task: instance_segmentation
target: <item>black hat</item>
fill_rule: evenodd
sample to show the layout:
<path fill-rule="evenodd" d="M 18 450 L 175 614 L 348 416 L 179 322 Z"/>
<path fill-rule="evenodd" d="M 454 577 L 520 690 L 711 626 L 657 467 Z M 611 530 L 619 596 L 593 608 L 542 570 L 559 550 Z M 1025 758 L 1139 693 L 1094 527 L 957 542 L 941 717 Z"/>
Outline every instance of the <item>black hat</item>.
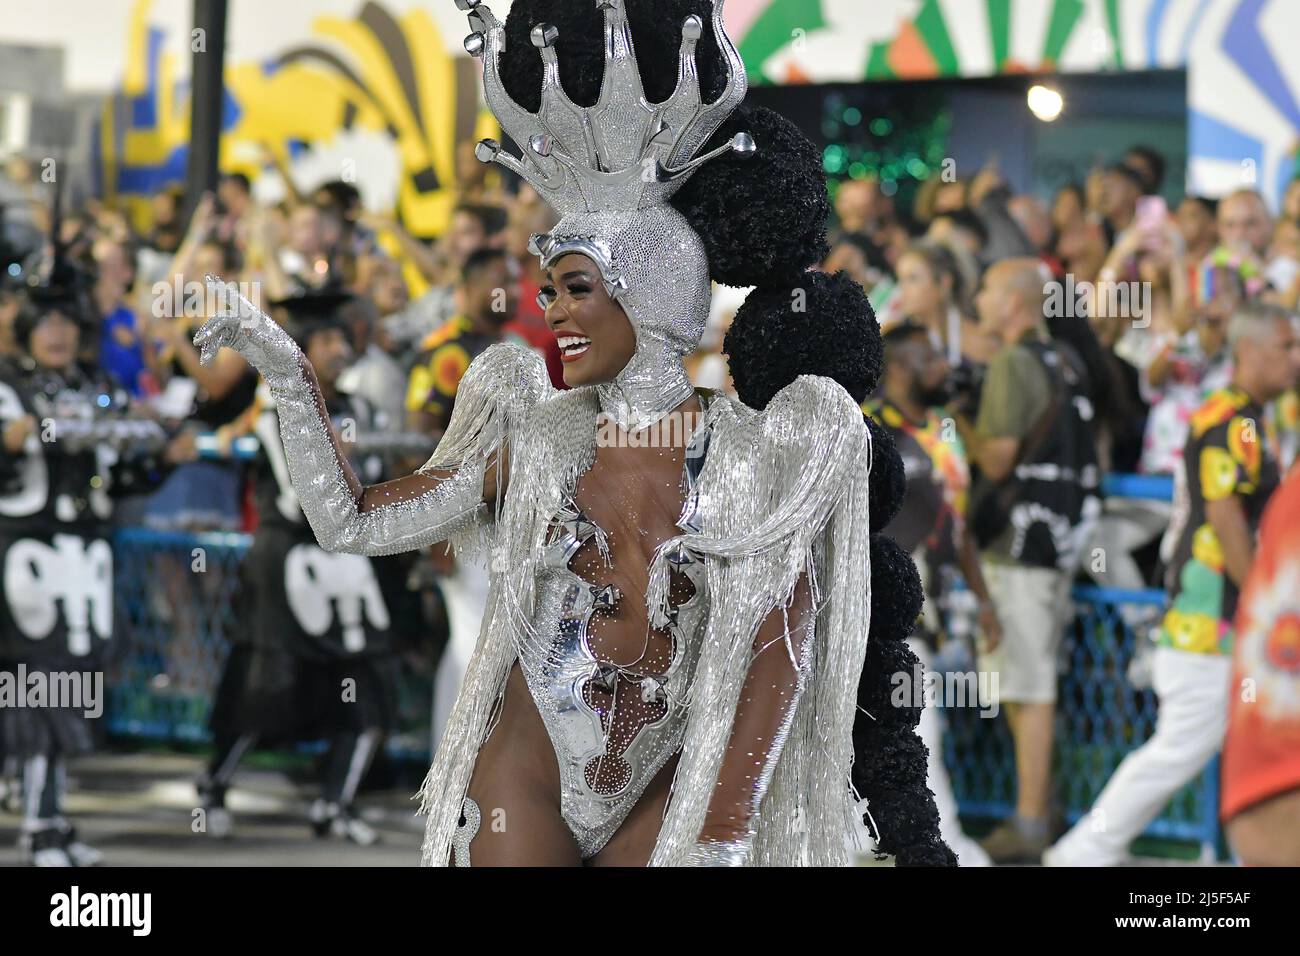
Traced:
<path fill-rule="evenodd" d="M 1143 174 L 1133 167 L 1123 162 L 1115 162 L 1106 167 L 1106 171 L 1119 174 L 1130 180 L 1138 189 L 1141 193 L 1145 194 L 1148 190 L 1148 184 Z"/>
<path fill-rule="evenodd" d="M 85 271 L 57 253 L 48 266 L 39 265 L 32 269 L 25 285 L 19 287 L 25 300 L 14 321 L 14 338 L 24 348 L 28 348 L 31 334 L 44 318 L 56 312 L 76 323 L 84 332 L 91 324 L 92 309 L 89 298 L 91 279 Z"/>
<path fill-rule="evenodd" d="M 343 309 L 355 299 L 354 295 L 339 285 L 331 284 L 319 289 L 305 289 L 285 298 L 271 301 L 270 305 L 287 313 L 286 330 L 298 343 L 305 351 L 308 338 L 314 333 L 336 328 L 346 330 L 346 323 L 342 313 Z"/>
<path fill-rule="evenodd" d="M 15 321 L 14 332 L 16 340 L 26 348 L 32 332 L 45 316 L 57 311 L 83 327 L 91 315 L 88 293 L 92 284 L 91 277 L 70 258 L 60 236 L 63 217 L 63 178 L 56 179 L 50 222 L 50 234 L 47 245 L 48 255 L 34 256 L 36 262 L 28 269 L 24 289 L 27 300 Z"/>
<path fill-rule="evenodd" d="M 57 256 L 47 270 L 36 270 L 45 274 L 31 274 L 26 285 L 27 299 L 39 309 L 48 310 L 57 309 L 79 320 L 83 318 L 85 311 L 85 296 L 91 284 L 90 277 L 70 260 Z"/>

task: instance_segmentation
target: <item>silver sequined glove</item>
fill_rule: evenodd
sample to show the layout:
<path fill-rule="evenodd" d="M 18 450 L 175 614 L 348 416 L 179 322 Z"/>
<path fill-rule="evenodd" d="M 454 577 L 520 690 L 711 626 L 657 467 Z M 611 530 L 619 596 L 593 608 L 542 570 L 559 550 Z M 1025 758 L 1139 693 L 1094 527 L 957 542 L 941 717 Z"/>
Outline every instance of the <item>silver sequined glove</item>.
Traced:
<path fill-rule="evenodd" d="M 274 399 L 289 474 L 301 508 L 320 544 L 324 550 L 375 556 L 414 550 L 471 533 L 486 516 L 482 498 L 485 462 L 482 454 L 450 473 L 413 475 L 366 489 L 360 484 L 333 430 L 316 377 L 297 343 L 273 320 L 230 286 L 209 277 L 209 288 L 220 297 L 218 311 L 193 338 L 203 364 L 211 363 L 220 347 L 230 347 L 245 357 L 261 374 Z"/>
<path fill-rule="evenodd" d="M 269 385 L 282 385 L 302 375 L 303 355 L 298 345 L 281 326 L 237 291 L 236 287 L 213 276 L 207 276 L 208 294 L 218 302 L 216 315 L 207 321 L 194 336 L 193 343 L 200 353 L 200 364 L 209 365 L 223 346 L 238 352 L 260 372 Z"/>

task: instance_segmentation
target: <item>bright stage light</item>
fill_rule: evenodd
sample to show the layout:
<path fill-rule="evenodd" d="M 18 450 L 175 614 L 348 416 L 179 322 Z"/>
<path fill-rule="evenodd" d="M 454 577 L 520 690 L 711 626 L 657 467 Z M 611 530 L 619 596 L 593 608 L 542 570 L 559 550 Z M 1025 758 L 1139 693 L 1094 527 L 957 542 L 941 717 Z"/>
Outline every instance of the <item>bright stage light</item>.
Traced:
<path fill-rule="evenodd" d="M 1063 110 L 1064 102 L 1063 97 L 1059 91 L 1042 85 L 1034 85 L 1028 90 L 1027 97 L 1028 107 L 1035 117 L 1044 122 L 1052 122 L 1060 116 Z"/>

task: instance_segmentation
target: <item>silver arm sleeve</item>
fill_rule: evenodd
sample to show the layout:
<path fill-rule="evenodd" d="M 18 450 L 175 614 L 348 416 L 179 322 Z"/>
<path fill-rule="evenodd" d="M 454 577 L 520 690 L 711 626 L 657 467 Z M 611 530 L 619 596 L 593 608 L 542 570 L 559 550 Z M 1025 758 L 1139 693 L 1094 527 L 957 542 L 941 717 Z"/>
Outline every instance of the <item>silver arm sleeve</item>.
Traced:
<path fill-rule="evenodd" d="M 440 472 L 419 473 L 363 489 L 348 462 L 328 417 L 315 376 L 304 357 L 295 373 L 265 376 L 275 400 L 289 473 L 303 511 L 322 549 L 375 556 L 414 550 L 463 534 L 489 517 L 482 495 L 487 456 L 479 454 L 455 468 Z"/>
<path fill-rule="evenodd" d="M 206 364 L 223 345 L 239 351 L 262 375 L 275 401 L 291 480 L 302 509 L 323 549 L 368 555 L 400 553 L 466 535 L 491 518 L 483 499 L 483 483 L 489 457 L 502 450 L 509 428 L 550 388 L 540 356 L 514 346 L 493 346 L 477 358 L 463 378 L 450 425 L 430 462 L 413 475 L 364 489 L 351 468 L 331 424 L 314 372 L 294 340 L 270 318 L 241 296 L 227 294 L 229 305 L 199 330 L 194 340 Z"/>

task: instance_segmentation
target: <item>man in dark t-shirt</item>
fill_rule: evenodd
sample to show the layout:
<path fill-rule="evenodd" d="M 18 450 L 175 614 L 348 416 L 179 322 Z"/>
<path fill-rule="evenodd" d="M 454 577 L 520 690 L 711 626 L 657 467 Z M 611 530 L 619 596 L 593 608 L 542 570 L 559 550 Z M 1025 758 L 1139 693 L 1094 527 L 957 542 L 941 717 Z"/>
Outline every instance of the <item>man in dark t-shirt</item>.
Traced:
<path fill-rule="evenodd" d="M 1090 538 L 1101 505 L 1096 495 L 1099 479 L 1086 374 L 1067 346 L 1049 339 L 1044 320 L 1049 273 L 1037 259 L 1011 259 L 989 268 L 977 299 L 982 329 L 1003 344 L 988 365 L 976 420 L 962 433 L 982 476 L 973 496 L 970 521 L 981 547 L 984 575 L 1005 629 L 1001 645 L 980 657 L 979 671 L 997 676 L 997 693 L 1016 744 L 1017 799 L 1015 812 L 986 838 L 983 845 L 995 862 L 1027 862 L 1038 859 L 1047 845 L 1053 739 L 1058 678 L 1057 661 L 1061 638 L 1070 610 L 1070 582 L 1084 542 Z"/>

